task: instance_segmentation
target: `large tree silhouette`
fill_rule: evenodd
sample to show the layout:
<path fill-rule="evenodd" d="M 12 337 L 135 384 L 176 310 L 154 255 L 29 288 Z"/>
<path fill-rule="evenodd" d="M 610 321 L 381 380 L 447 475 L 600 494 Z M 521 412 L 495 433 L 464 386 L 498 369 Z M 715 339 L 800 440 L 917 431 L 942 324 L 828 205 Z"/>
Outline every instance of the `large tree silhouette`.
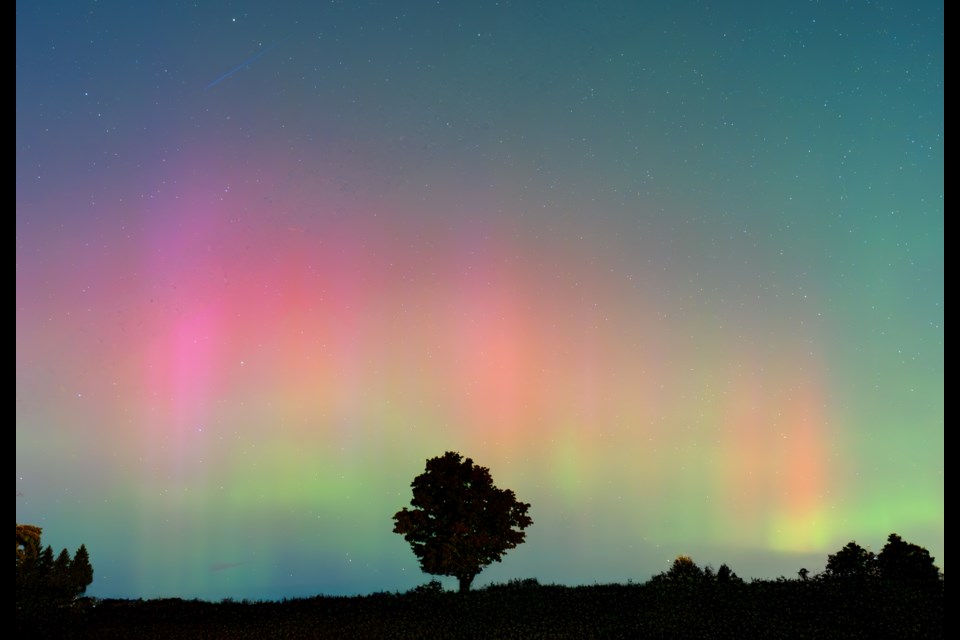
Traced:
<path fill-rule="evenodd" d="M 411 485 L 413 490 L 412 509 L 404 508 L 393 516 L 395 533 L 402 534 L 419 560 L 422 570 L 428 574 L 453 576 L 458 579 L 460 592 L 468 591 L 474 579 L 484 567 L 494 561 L 500 562 L 504 553 L 525 541 L 524 529 L 534 523 L 528 515 L 529 504 L 517 501 L 514 491 L 495 487 L 489 469 L 475 465 L 472 460 L 454 452 L 446 452 L 443 456 L 427 459 L 425 472 L 414 479 Z"/>
<path fill-rule="evenodd" d="M 891 533 L 886 544 L 876 558 L 880 577 L 891 580 L 911 581 L 921 583 L 936 584 L 939 580 L 940 572 L 928 550 L 915 544 L 906 542 L 897 533 Z"/>

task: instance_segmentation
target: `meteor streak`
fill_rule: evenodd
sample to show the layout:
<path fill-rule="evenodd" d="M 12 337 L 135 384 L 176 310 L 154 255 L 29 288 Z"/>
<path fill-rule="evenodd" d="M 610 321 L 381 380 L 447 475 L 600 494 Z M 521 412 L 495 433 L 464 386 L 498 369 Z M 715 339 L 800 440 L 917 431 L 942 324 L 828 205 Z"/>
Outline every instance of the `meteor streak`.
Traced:
<path fill-rule="evenodd" d="M 278 43 L 276 43 L 262 50 L 246 60 L 239 65 L 222 75 L 204 87 L 204 91 L 208 90 L 242 69 L 251 64 L 271 50 L 276 47 Z"/>

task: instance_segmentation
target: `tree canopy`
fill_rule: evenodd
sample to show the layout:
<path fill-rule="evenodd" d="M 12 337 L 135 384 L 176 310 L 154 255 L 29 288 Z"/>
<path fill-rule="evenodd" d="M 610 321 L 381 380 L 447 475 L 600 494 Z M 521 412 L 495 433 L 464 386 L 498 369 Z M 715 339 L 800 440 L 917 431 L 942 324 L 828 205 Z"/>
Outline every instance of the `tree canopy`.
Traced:
<path fill-rule="evenodd" d="M 874 553 L 862 547 L 854 541 L 851 541 L 836 553 L 828 555 L 826 567 L 826 573 L 833 577 L 846 579 L 853 578 L 864 578 L 876 575 L 876 558 Z"/>
<path fill-rule="evenodd" d="M 939 580 L 940 572 L 928 550 L 918 545 L 904 541 L 899 535 L 892 533 L 888 536 L 888 542 L 877 556 L 876 560 L 878 572 L 881 577 L 891 580 L 903 580 L 924 583 L 934 583 Z"/>
<path fill-rule="evenodd" d="M 16 555 L 18 568 L 21 562 L 29 558 L 37 558 L 40 553 L 40 543 L 42 528 L 32 525 L 28 525 L 16 524 Z"/>
<path fill-rule="evenodd" d="M 428 574 L 453 576 L 458 578 L 460 592 L 467 592 L 474 579 L 484 567 L 494 561 L 500 562 L 506 552 L 525 541 L 525 529 L 534 523 L 527 513 L 531 505 L 518 501 L 512 490 L 497 488 L 493 483 L 489 469 L 481 466 L 455 452 L 446 452 L 443 456 L 427 459 L 425 473 L 417 476 L 412 483 L 413 496 L 410 509 L 405 507 L 394 515 L 394 532 L 403 535 L 417 557 L 422 570 Z"/>

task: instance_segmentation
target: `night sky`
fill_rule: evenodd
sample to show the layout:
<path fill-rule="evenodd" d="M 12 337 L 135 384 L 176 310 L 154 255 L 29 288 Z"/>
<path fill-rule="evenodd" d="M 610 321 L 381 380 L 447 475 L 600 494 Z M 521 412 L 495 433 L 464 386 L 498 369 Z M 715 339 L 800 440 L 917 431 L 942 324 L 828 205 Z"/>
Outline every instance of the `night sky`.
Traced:
<path fill-rule="evenodd" d="M 276 598 L 405 590 L 429 581 L 390 518 L 411 499 L 410 484 L 429 458 L 454 450 L 490 469 L 495 483 L 531 505 L 527 541 L 479 575 L 476 586 L 518 578 L 570 585 L 649 580 L 683 553 L 702 566 L 726 564 L 747 580 L 818 572 L 850 539 L 878 553 L 891 531 L 927 549 L 944 566 L 944 26 L 942 1 L 666 1 L 155 2 L 17 1 L 16 102 L 16 522 L 39 525 L 54 551 L 86 544 L 96 574 L 87 594 L 104 597 Z"/>

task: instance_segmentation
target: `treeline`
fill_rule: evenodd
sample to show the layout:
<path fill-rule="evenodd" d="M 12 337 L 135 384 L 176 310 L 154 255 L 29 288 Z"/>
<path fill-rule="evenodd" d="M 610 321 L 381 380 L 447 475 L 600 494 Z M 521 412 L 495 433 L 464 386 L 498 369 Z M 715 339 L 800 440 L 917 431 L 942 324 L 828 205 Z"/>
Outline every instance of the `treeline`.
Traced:
<path fill-rule="evenodd" d="M 16 548 L 16 601 L 18 617 L 39 618 L 50 615 L 51 611 L 71 603 L 85 592 L 93 578 L 93 570 L 86 547 L 82 543 L 72 557 L 65 547 L 56 557 L 51 546 L 41 547 L 42 528 L 36 526 L 16 524 L 17 541 Z"/>
<path fill-rule="evenodd" d="M 403 593 L 382 593 L 352 597 L 325 597 L 259 602 L 160 600 L 104 600 L 81 597 L 94 574 L 83 544 L 72 557 L 65 549 L 55 556 L 51 547 L 42 548 L 38 527 L 17 525 L 17 637 L 76 640 L 208 638 L 212 639 L 329 638 L 555 638 L 559 639 L 622 638 L 934 638 L 943 636 L 943 575 L 927 550 L 891 533 L 883 549 L 876 555 L 853 541 L 827 558 L 825 570 L 815 576 L 802 567 L 795 578 L 744 581 L 728 565 L 700 567 L 690 556 L 678 556 L 667 570 L 642 583 L 581 586 L 541 585 L 534 577 L 462 592 L 446 591 L 437 579 Z"/>
<path fill-rule="evenodd" d="M 918 545 L 904 541 L 897 533 L 891 533 L 880 553 L 876 554 L 851 541 L 836 553 L 828 555 L 825 571 L 812 577 L 805 567 L 798 571 L 798 580 L 807 581 L 835 582 L 840 581 L 855 583 L 871 580 L 900 584 L 908 584 L 919 587 L 940 585 L 944 577 L 928 550 Z M 701 568 L 688 556 L 681 555 L 676 558 L 668 571 L 658 574 L 650 580 L 654 583 L 680 583 L 703 582 L 730 583 L 743 581 L 725 563 L 715 572 L 711 566 Z"/>

